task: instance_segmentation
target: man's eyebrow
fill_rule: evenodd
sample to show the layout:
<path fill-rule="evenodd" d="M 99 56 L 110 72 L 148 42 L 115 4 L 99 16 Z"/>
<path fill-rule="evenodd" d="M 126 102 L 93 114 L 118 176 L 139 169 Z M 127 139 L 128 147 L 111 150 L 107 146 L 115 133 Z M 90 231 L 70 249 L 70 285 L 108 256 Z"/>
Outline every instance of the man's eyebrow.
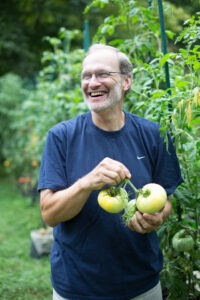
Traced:
<path fill-rule="evenodd" d="M 89 72 L 89 74 L 93 73 L 104 72 L 113 72 L 111 70 L 101 69 L 97 69 L 99 70 L 92 71 L 86 70 L 81 73 L 84 74 L 88 74 Z"/>

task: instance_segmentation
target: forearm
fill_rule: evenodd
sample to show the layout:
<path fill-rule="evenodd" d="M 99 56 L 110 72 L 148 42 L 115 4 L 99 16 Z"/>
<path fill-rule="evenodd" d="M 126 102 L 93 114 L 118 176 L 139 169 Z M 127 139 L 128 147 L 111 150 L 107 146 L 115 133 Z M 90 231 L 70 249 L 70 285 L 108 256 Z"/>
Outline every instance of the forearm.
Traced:
<path fill-rule="evenodd" d="M 84 185 L 84 179 L 80 179 L 69 188 L 55 192 L 49 189 L 42 190 L 40 194 L 40 205 L 42 216 L 44 220 L 48 225 L 53 227 L 57 224 L 71 219 L 77 215 L 81 210 L 86 202 L 91 192 L 91 190 L 88 186 Z"/>

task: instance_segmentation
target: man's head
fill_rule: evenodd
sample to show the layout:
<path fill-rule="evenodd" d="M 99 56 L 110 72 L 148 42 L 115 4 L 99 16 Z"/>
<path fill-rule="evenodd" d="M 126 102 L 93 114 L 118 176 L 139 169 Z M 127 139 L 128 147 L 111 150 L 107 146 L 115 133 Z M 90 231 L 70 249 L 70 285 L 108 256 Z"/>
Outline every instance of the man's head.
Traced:
<path fill-rule="evenodd" d="M 131 62 L 127 55 L 126 55 L 120 51 L 116 48 L 108 45 L 100 44 L 93 44 L 89 49 L 89 50 L 86 57 L 92 53 L 98 51 L 108 50 L 115 52 L 117 56 L 119 65 L 119 69 L 122 74 L 126 74 L 132 77 L 133 67 Z"/>
<path fill-rule="evenodd" d="M 122 104 L 125 95 L 130 89 L 132 81 L 132 72 L 133 68 L 131 63 L 128 57 L 117 49 L 113 47 L 101 44 L 93 44 L 89 49 L 88 53 L 83 62 L 82 79 L 82 88 L 84 97 L 90 109 L 96 111 L 101 111 L 107 108 L 117 105 L 118 103 Z"/>

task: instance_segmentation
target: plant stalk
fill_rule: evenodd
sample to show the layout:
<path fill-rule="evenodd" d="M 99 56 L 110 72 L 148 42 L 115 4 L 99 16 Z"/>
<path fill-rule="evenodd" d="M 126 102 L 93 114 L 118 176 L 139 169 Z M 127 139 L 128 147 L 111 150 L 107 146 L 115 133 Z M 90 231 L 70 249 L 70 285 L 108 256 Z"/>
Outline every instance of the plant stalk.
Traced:
<path fill-rule="evenodd" d="M 137 197 L 140 192 L 141 191 L 137 189 L 132 183 L 129 179 L 125 179 L 123 182 L 123 186 L 124 188 L 127 184 L 128 185 L 132 188 L 136 195 L 136 199 Z"/>

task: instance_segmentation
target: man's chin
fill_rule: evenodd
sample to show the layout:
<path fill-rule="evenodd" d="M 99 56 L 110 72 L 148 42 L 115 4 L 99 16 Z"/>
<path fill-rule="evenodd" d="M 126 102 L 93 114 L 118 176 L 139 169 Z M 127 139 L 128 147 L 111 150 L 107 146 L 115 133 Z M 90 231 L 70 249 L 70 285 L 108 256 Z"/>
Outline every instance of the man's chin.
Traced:
<path fill-rule="evenodd" d="M 86 98 L 85 101 L 89 109 L 90 110 L 97 113 L 102 112 L 108 109 L 110 109 L 117 105 L 118 105 L 119 101 L 104 101 L 97 103 L 92 102 L 94 103 L 88 102 Z"/>
<path fill-rule="evenodd" d="M 90 110 L 94 112 L 100 112 L 105 110 L 111 106 L 109 105 L 104 103 L 104 105 L 102 104 L 101 106 L 100 104 L 96 105 L 92 103 L 90 103 L 86 101 L 86 103 L 89 109 Z"/>

